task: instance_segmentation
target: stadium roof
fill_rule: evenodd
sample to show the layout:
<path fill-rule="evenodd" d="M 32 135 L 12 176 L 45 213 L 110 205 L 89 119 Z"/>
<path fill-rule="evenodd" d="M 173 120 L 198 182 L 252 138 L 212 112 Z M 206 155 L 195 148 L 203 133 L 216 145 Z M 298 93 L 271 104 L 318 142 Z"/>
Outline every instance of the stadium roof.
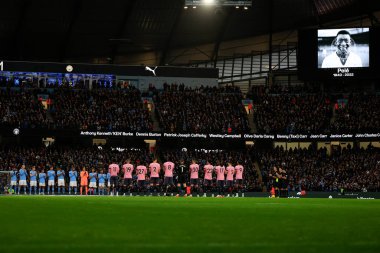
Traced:
<path fill-rule="evenodd" d="M 253 0 L 252 7 L 247 10 L 231 8 L 217 8 L 213 7 L 192 9 L 184 9 L 184 0 L 59 0 L 55 1 L 47 0 L 9 0 L 2 2 L 2 14 L 0 18 L 0 57 L 5 59 L 12 60 L 64 61 L 68 59 L 85 59 L 89 61 L 96 57 L 106 57 L 112 60 L 115 56 L 150 51 L 166 51 L 173 48 L 189 47 L 201 44 L 243 38 L 263 34 L 308 26 L 313 26 L 336 20 L 348 20 L 353 18 L 372 17 L 374 12 L 380 10 L 380 1 L 358 0 Z"/>

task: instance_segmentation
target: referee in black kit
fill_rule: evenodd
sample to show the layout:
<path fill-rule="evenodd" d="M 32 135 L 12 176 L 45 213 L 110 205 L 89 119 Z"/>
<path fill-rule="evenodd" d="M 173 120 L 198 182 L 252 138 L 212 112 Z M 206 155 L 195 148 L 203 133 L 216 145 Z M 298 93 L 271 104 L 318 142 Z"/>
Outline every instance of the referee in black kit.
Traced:
<path fill-rule="evenodd" d="M 177 188 L 178 192 L 176 196 L 177 197 L 179 197 L 186 189 L 186 185 L 188 178 L 188 171 L 187 167 L 184 162 L 184 160 L 181 160 L 177 170 L 176 171 L 177 176 L 176 174 Z"/>

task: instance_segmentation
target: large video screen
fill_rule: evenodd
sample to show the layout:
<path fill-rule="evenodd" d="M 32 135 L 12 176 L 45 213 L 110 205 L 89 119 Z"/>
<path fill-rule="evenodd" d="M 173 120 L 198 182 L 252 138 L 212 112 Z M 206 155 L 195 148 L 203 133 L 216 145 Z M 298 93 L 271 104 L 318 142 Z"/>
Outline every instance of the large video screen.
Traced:
<path fill-rule="evenodd" d="M 344 29 L 322 29 L 318 30 L 318 68 L 356 68 L 369 67 L 369 53 L 370 49 L 369 42 L 369 28 L 348 28 Z"/>
<path fill-rule="evenodd" d="M 298 34 L 297 65 L 299 75 L 302 80 L 339 80 L 346 81 L 350 80 L 355 81 L 362 79 L 375 79 L 380 77 L 380 71 L 378 71 L 380 64 L 380 40 L 376 39 L 380 37 L 380 27 L 344 27 L 342 28 L 310 29 L 300 30 Z"/>

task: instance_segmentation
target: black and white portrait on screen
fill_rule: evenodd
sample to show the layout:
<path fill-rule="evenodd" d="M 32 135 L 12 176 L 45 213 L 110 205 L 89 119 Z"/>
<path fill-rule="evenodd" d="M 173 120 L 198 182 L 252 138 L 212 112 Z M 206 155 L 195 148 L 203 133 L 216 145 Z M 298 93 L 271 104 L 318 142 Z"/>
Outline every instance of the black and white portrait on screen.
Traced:
<path fill-rule="evenodd" d="M 369 67 L 369 28 L 348 28 L 346 29 L 324 29 L 318 30 L 318 68 L 356 68 Z"/>

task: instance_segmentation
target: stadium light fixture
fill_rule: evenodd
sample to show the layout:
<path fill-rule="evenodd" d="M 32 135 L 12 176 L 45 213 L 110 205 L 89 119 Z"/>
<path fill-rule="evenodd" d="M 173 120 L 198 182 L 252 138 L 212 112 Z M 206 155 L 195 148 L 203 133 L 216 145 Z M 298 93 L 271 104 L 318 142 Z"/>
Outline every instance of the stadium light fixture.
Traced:
<path fill-rule="evenodd" d="M 184 6 L 184 9 L 188 9 L 188 6 Z"/>
<path fill-rule="evenodd" d="M 216 6 L 220 7 L 225 6 L 234 7 L 239 6 L 239 8 L 242 7 L 251 7 L 252 5 L 252 0 L 185 0 L 185 6 L 195 6 Z"/>
<path fill-rule="evenodd" d="M 245 5 L 244 10 L 248 10 L 248 7 L 246 6 Z"/>
<path fill-rule="evenodd" d="M 211 5 L 215 4 L 215 0 L 203 0 L 203 3 L 206 5 Z"/>
<path fill-rule="evenodd" d="M 237 9 L 241 8 L 239 6 L 235 6 L 236 10 Z"/>
<path fill-rule="evenodd" d="M 196 9 L 197 7 L 198 6 L 193 6 L 193 9 Z"/>

